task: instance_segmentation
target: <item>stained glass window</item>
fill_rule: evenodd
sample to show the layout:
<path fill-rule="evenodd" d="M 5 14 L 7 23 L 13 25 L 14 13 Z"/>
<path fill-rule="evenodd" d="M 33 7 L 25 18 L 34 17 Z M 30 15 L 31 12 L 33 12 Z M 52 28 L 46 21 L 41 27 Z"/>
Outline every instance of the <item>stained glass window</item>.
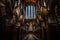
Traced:
<path fill-rule="evenodd" d="M 36 7 L 33 5 L 27 5 L 26 8 L 26 19 L 35 19 L 36 17 Z"/>

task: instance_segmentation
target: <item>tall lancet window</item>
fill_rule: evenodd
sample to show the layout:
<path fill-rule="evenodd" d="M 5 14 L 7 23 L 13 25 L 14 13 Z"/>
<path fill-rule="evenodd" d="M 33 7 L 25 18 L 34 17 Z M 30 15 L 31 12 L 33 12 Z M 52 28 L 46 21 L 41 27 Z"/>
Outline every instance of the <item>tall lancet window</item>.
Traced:
<path fill-rule="evenodd" d="M 36 17 L 36 6 L 32 5 L 27 5 L 26 8 L 26 19 L 35 19 Z"/>

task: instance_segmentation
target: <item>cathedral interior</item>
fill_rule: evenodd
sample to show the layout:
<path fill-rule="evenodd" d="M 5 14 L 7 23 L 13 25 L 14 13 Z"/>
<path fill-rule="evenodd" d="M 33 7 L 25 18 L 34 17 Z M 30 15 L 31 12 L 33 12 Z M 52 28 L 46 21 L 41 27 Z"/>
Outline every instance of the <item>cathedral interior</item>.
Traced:
<path fill-rule="evenodd" d="M 60 0 L 0 0 L 0 40 L 60 40 Z"/>

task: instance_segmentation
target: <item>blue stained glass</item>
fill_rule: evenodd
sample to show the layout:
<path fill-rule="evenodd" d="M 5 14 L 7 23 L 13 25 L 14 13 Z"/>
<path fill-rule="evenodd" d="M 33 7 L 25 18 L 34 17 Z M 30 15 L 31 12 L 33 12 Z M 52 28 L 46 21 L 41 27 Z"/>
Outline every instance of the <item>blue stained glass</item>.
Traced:
<path fill-rule="evenodd" d="M 36 17 L 36 11 L 35 6 L 31 5 L 27 5 L 29 6 L 26 6 L 26 19 L 35 19 Z"/>
<path fill-rule="evenodd" d="M 36 17 L 35 6 L 34 9 L 34 20 Z"/>
<path fill-rule="evenodd" d="M 29 19 L 30 17 L 30 4 L 27 9 L 28 9 L 28 15 L 27 15 Z"/>
<path fill-rule="evenodd" d="M 27 6 L 26 8 L 26 20 L 27 18 Z"/>
<path fill-rule="evenodd" d="M 31 18 L 33 18 L 33 6 L 31 6 Z"/>

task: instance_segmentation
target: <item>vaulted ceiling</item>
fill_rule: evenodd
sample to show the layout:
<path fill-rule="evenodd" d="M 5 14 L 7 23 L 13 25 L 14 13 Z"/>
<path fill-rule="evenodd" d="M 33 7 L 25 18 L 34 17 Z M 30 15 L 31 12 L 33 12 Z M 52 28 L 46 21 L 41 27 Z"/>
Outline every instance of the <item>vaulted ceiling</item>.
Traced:
<path fill-rule="evenodd" d="M 25 0 L 25 2 L 31 2 L 36 3 L 36 0 Z"/>
<path fill-rule="evenodd" d="M 24 1 L 25 4 L 30 3 L 34 3 L 35 5 L 37 0 L 24 0 Z"/>

